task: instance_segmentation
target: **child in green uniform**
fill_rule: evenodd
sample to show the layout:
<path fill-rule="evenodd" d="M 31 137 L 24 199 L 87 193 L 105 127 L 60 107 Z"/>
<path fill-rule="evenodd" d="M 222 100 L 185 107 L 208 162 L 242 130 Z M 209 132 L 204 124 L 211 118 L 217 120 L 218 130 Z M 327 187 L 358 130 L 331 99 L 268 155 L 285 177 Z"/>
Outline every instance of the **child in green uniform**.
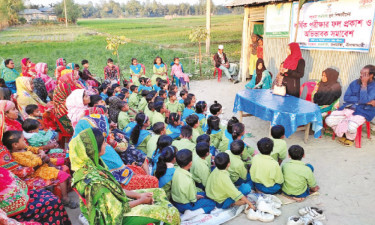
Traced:
<path fill-rule="evenodd" d="M 285 128 L 281 125 L 276 125 L 271 128 L 271 133 L 272 139 L 274 143 L 273 151 L 271 153 L 271 157 L 274 158 L 281 166 L 282 161 L 286 158 L 287 150 L 287 145 L 285 139 L 284 141 L 285 135 Z"/>
<path fill-rule="evenodd" d="M 184 120 L 190 115 L 194 114 L 195 112 L 193 106 L 194 108 L 194 104 L 193 99 L 192 99 L 188 97 L 188 98 L 185 99 L 184 102 L 185 107 L 182 113 L 182 118 L 181 116 L 182 121 L 186 121 Z"/>
<path fill-rule="evenodd" d="M 169 200 L 171 199 L 171 193 L 172 179 L 176 169 L 175 170 L 174 165 L 176 162 L 176 157 L 177 149 L 173 146 L 169 146 L 164 148 L 163 148 L 160 155 L 157 163 L 157 167 L 155 171 L 155 176 L 158 178 L 159 182 L 159 188 L 162 188 L 166 193 Z"/>
<path fill-rule="evenodd" d="M 233 141 L 236 140 L 242 140 L 244 137 L 245 131 L 245 127 L 243 123 L 237 123 L 232 126 L 232 137 Z M 251 164 L 251 159 L 254 153 L 254 149 L 245 143 L 245 149 L 242 155 L 242 159 L 247 166 Z M 230 143 L 231 145 L 231 142 Z"/>
<path fill-rule="evenodd" d="M 180 140 L 177 140 L 173 141 L 172 145 L 176 147 L 177 147 L 178 150 L 185 149 L 187 149 L 193 152 L 195 147 L 195 144 L 191 141 L 192 137 L 192 129 L 190 126 L 186 125 L 184 126 L 182 126 L 181 131 Z"/>
<path fill-rule="evenodd" d="M 143 113 L 138 113 L 136 116 L 135 120 L 136 124 L 131 133 L 130 139 L 132 144 L 138 149 L 144 152 L 145 153 L 147 153 L 147 144 L 150 138 L 151 138 L 151 133 L 145 129 L 150 126 L 149 118 Z"/>
<path fill-rule="evenodd" d="M 197 143 L 196 140 L 200 135 L 204 134 L 199 125 L 199 117 L 196 115 L 195 114 L 188 116 L 186 119 L 186 124 L 190 126 L 192 129 L 192 140 L 195 144 Z"/>
<path fill-rule="evenodd" d="M 241 140 L 236 140 L 231 143 L 230 149 L 225 152 L 229 155 L 231 164 L 228 170 L 230 177 L 232 181 L 236 186 L 240 186 L 241 184 L 246 183 L 250 185 L 253 189 L 253 185 L 249 174 L 244 162 L 242 161 L 241 157 L 243 153 L 245 148 L 245 143 Z"/>
<path fill-rule="evenodd" d="M 224 133 L 220 127 L 220 118 L 217 116 L 210 116 L 207 121 L 208 127 L 207 134 L 209 134 L 211 139 L 211 145 L 215 147 L 217 149 L 222 139 L 223 133 Z"/>
<path fill-rule="evenodd" d="M 146 108 L 148 103 L 146 99 L 146 97 L 149 93 L 149 91 L 147 90 L 142 90 L 140 101 L 138 106 L 138 110 L 139 110 L 143 112 L 144 112 L 145 108 Z"/>
<path fill-rule="evenodd" d="M 126 104 L 122 107 L 118 117 L 118 129 L 123 130 L 130 122 L 131 121 L 129 115 L 128 116 L 129 107 L 127 103 L 124 103 Z"/>
<path fill-rule="evenodd" d="M 227 129 L 224 131 L 221 142 L 220 142 L 218 150 L 221 152 L 223 152 L 229 149 L 230 149 L 230 145 L 233 141 L 232 132 L 232 128 L 234 124 L 239 123 L 239 120 L 235 117 L 233 117 L 228 121 L 227 125 Z"/>
<path fill-rule="evenodd" d="M 170 113 L 170 114 L 167 121 L 168 124 L 166 130 L 166 134 L 174 139 L 177 139 L 181 134 L 182 122 L 180 119 L 180 115 L 176 113 Z"/>
<path fill-rule="evenodd" d="M 283 174 L 279 165 L 270 155 L 273 149 L 273 141 L 269 138 L 263 138 L 257 142 L 257 147 L 261 154 L 256 155 L 252 160 L 252 164 L 250 170 L 250 175 L 255 187 L 257 190 L 267 194 L 274 194 L 280 191 L 282 183 L 284 182 Z"/>
<path fill-rule="evenodd" d="M 206 159 L 207 157 L 210 158 L 210 154 L 209 149 L 210 148 L 209 144 L 205 142 L 201 142 L 196 145 L 196 154 L 193 154 L 193 163 L 191 168 L 190 171 L 197 187 L 199 189 L 203 191 L 205 190 L 205 187 L 207 183 L 207 180 L 210 174 L 211 170 L 211 165 Z"/>
<path fill-rule="evenodd" d="M 186 90 L 182 90 L 181 92 L 180 90 L 180 100 L 177 102 L 179 102 L 179 106 L 178 111 L 182 112 L 184 109 L 185 108 L 184 101 L 187 97 L 188 93 Z"/>
<path fill-rule="evenodd" d="M 138 91 L 138 87 L 136 85 L 132 85 L 130 88 L 130 89 L 132 92 L 132 93 L 129 98 L 129 102 L 128 103 L 129 107 L 135 110 L 139 109 L 138 108 L 139 102 Z"/>
<path fill-rule="evenodd" d="M 154 133 L 150 139 L 149 140 L 147 144 L 147 155 L 150 159 L 151 158 L 153 153 L 155 150 L 157 146 L 157 142 L 160 136 L 166 134 L 166 128 L 164 123 L 160 122 L 157 122 L 153 127 L 153 133 Z"/>
<path fill-rule="evenodd" d="M 154 102 L 154 106 L 155 112 L 154 110 L 152 121 L 152 125 L 156 124 L 157 122 L 161 122 L 165 123 L 165 117 L 169 116 L 169 113 L 165 107 L 165 105 L 163 101 L 156 101 L 158 102 Z"/>
<path fill-rule="evenodd" d="M 282 165 L 282 170 L 284 177 L 284 182 L 282 188 L 283 193 L 297 201 L 303 201 L 311 192 L 315 192 L 319 190 L 319 186 L 317 184 L 313 173 L 314 169 L 311 164 L 306 164 L 301 161 L 304 156 L 304 150 L 301 146 L 297 145 L 292 145 L 288 151 L 289 155 L 292 160 Z"/>
<path fill-rule="evenodd" d="M 225 209 L 229 208 L 232 204 L 237 205 L 242 205 L 247 204 L 250 208 L 255 209 L 251 202 L 247 199 L 246 195 L 251 192 L 251 185 L 244 183 L 237 189 L 231 180 L 228 170 L 230 166 L 230 159 L 228 154 L 223 152 L 216 155 L 215 159 L 215 163 L 216 167 L 209 177 L 207 181 L 206 190 L 207 197 L 215 201 L 216 203 L 216 207 Z"/>
<path fill-rule="evenodd" d="M 173 91 L 169 91 L 168 96 L 169 98 L 167 102 L 166 103 L 166 108 L 172 113 L 179 113 L 177 114 L 181 115 L 181 111 L 179 111 L 179 104 L 177 100 L 176 94 L 177 93 Z"/>
<path fill-rule="evenodd" d="M 198 101 L 196 105 L 195 106 L 195 112 L 199 119 L 199 125 L 202 131 L 205 132 L 207 131 L 207 121 L 206 117 L 207 117 L 206 113 L 207 109 L 207 103 L 204 101 Z"/>
<path fill-rule="evenodd" d="M 165 103 L 167 99 L 167 91 L 163 90 L 160 90 L 158 93 L 159 97 L 163 98 L 164 100 Z"/>
<path fill-rule="evenodd" d="M 145 109 L 145 113 L 144 111 L 145 115 L 146 115 L 149 117 L 150 123 L 150 127 L 152 123 L 153 125 L 153 120 L 154 110 L 155 112 L 154 107 L 154 102 L 149 102 L 146 108 Z"/>
<path fill-rule="evenodd" d="M 210 199 L 206 198 L 204 192 L 199 192 L 198 194 L 192 175 L 189 171 L 192 165 L 192 151 L 184 149 L 177 152 L 176 157 L 177 164 L 179 165 L 174 174 L 172 180 L 172 187 L 171 191 L 172 195 L 172 199 L 175 206 L 181 213 L 185 213 L 185 211 L 190 210 L 183 216 L 188 217 L 198 215 L 204 213 L 210 213 L 215 207 L 215 202 Z M 186 218 L 180 218 L 185 220 Z"/>

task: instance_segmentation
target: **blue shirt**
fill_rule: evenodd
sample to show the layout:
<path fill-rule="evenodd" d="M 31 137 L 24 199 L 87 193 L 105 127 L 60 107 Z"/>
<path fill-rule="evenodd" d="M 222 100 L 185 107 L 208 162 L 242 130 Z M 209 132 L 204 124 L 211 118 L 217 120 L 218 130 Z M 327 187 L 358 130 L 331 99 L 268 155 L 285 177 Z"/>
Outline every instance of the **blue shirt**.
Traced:
<path fill-rule="evenodd" d="M 100 95 L 105 102 L 108 97 L 108 95 L 104 93 L 100 93 Z"/>

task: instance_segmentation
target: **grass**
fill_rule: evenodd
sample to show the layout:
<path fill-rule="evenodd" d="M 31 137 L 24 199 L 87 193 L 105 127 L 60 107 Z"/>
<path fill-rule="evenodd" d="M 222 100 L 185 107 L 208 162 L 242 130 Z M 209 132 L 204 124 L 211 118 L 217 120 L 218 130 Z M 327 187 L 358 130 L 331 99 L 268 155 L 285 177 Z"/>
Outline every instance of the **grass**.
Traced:
<path fill-rule="evenodd" d="M 172 20 L 166 20 L 162 18 L 112 19 L 88 20 L 79 20 L 78 25 L 67 28 L 63 26 L 36 26 L 14 27 L 0 32 L 0 42 L 2 46 L 0 50 L 0 57 L 14 59 L 17 71 L 20 71 L 20 62 L 22 58 L 29 57 L 34 62 L 46 62 L 49 66 L 51 76 L 55 68 L 55 62 L 57 58 L 63 57 L 69 62 L 79 63 L 83 59 L 89 59 L 91 72 L 101 77 L 107 58 L 112 57 L 117 63 L 117 58 L 105 49 L 106 44 L 105 39 L 106 35 L 123 35 L 132 40 L 130 43 L 120 47 L 120 64 L 126 75 L 131 57 L 137 57 L 139 61 L 145 65 L 147 74 L 151 75 L 153 59 L 159 54 L 168 66 L 176 55 L 180 58 L 186 72 L 194 74 L 196 79 L 199 69 L 197 44 L 191 43 L 188 37 L 190 31 L 193 27 L 205 25 L 205 17 L 185 17 Z M 211 53 L 215 54 L 218 43 L 224 43 L 227 54 L 231 61 L 239 61 L 240 53 L 242 22 L 242 16 L 212 16 L 212 44 Z M 212 75 L 212 67 L 211 56 L 203 59 L 203 70 L 205 77 Z M 203 45 L 203 53 L 205 46 Z"/>

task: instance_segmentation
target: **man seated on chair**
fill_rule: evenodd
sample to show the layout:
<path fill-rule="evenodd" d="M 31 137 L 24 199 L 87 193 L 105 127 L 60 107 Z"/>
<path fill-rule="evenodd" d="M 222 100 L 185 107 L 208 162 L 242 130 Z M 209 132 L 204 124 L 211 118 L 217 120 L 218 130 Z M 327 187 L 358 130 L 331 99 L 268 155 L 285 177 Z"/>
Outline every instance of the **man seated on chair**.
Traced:
<path fill-rule="evenodd" d="M 357 133 L 357 128 L 367 121 L 371 121 L 375 116 L 375 84 L 374 80 L 375 72 L 375 65 L 366 65 L 360 72 L 360 78 L 352 82 L 349 86 L 344 97 L 344 104 L 337 111 L 333 111 L 326 119 L 326 124 L 332 128 L 336 135 L 340 137 L 338 141 L 346 146 L 352 146 Z"/>
<path fill-rule="evenodd" d="M 235 77 L 234 74 L 236 74 L 237 70 L 237 64 L 231 63 L 230 64 L 226 56 L 226 55 L 223 51 L 224 47 L 223 45 L 219 45 L 218 47 L 218 51 L 214 56 L 215 67 L 218 68 L 223 71 L 225 75 L 229 80 L 230 81 L 236 83 L 234 84 L 239 83 L 238 76 Z"/>

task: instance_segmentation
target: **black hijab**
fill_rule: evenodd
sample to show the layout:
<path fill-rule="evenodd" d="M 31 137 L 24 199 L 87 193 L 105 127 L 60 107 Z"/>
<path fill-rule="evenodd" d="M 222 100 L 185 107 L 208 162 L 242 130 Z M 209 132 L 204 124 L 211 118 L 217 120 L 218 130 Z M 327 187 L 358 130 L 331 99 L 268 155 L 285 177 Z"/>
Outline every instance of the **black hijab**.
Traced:
<path fill-rule="evenodd" d="M 323 73 L 325 73 L 327 78 L 327 82 L 319 82 L 318 85 L 318 89 L 314 96 L 314 103 L 318 104 L 319 106 L 326 105 L 330 105 L 337 100 L 341 96 L 342 92 L 340 83 L 337 81 L 339 76 L 339 72 L 333 69 L 329 68 L 323 71 Z"/>
<path fill-rule="evenodd" d="M 262 75 L 263 71 L 267 70 L 266 69 L 265 65 L 264 64 L 264 60 L 260 58 L 259 58 L 256 63 L 256 84 L 258 84 L 262 79 Z M 260 70 L 259 71 L 258 66 L 261 62 L 262 64 L 262 69 Z"/>

